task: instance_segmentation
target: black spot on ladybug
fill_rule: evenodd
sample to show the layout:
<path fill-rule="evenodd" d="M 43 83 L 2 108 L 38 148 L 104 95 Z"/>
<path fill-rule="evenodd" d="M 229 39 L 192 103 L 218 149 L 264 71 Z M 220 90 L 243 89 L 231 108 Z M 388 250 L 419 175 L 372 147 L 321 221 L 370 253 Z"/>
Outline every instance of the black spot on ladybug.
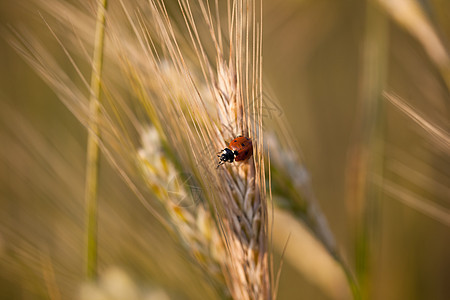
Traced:
<path fill-rule="evenodd" d="M 236 138 L 233 142 L 237 142 Z"/>
<path fill-rule="evenodd" d="M 244 157 L 246 157 L 248 153 L 248 150 L 244 152 Z"/>
<path fill-rule="evenodd" d="M 242 144 L 240 145 L 244 147 L 246 145 L 244 143 L 240 143 Z"/>

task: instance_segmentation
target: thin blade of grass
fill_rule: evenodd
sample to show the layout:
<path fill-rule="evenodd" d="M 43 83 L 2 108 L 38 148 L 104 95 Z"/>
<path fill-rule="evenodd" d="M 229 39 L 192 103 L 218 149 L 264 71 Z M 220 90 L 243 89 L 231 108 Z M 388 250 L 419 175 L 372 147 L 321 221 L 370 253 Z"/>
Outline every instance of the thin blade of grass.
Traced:
<path fill-rule="evenodd" d="M 97 214 L 98 192 L 99 147 L 98 145 L 99 131 L 97 122 L 99 111 L 99 104 L 101 89 L 101 77 L 103 61 L 104 32 L 105 26 L 105 14 L 107 6 L 107 0 L 101 0 L 98 4 L 94 51 L 93 57 L 90 93 L 90 117 L 88 138 L 87 155 L 86 176 L 85 195 L 87 220 L 86 229 L 86 275 L 87 279 L 92 280 L 96 279 L 97 275 Z"/>
<path fill-rule="evenodd" d="M 355 241 L 356 276 L 361 288 L 360 294 L 352 286 L 354 299 L 366 299 L 371 297 L 371 275 L 374 267 L 371 263 L 372 251 L 377 239 L 377 224 L 379 220 L 379 203 L 381 190 L 372 184 L 371 178 L 376 174 L 383 174 L 383 141 L 382 137 L 383 131 L 382 124 L 383 110 L 381 97 L 386 78 L 387 58 L 388 28 L 387 17 L 375 1 L 369 0 L 366 4 L 366 15 L 364 39 L 364 46 L 362 56 L 362 72 L 359 119 L 356 124 L 355 131 L 355 143 L 350 154 L 348 176 L 350 183 L 348 187 L 348 194 L 351 201 L 356 226 Z"/>

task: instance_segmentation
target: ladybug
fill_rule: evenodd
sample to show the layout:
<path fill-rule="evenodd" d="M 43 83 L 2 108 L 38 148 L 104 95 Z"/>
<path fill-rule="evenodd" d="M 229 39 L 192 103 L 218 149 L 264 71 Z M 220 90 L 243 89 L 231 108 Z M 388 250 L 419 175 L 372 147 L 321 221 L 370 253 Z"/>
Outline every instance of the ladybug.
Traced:
<path fill-rule="evenodd" d="M 248 159 L 253 153 L 252 139 L 242 136 L 238 136 L 229 143 L 228 148 L 223 149 L 218 156 L 219 158 L 219 162 L 217 168 L 226 162 L 240 161 L 244 161 Z"/>

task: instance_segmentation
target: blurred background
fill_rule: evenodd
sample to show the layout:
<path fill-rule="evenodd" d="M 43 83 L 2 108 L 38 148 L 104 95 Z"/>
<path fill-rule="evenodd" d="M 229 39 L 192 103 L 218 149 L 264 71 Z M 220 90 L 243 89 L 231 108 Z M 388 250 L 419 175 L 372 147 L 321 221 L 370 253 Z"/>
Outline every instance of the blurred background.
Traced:
<path fill-rule="evenodd" d="M 365 299 L 447 299 L 450 292 L 450 158 L 449 136 L 450 104 L 450 72 L 448 56 L 450 29 L 450 2 L 441 0 L 358 1 L 354 0 L 284 1 L 264 1 L 264 80 L 269 94 L 264 101 L 268 108 L 267 123 L 277 118 L 284 119 L 290 126 L 300 147 L 318 200 L 344 257 L 361 282 Z M 40 78 L 9 45 L 3 33 L 0 44 L 0 299 L 76 299 L 80 293 L 83 274 L 84 177 L 86 130 Z M 210 292 L 206 283 L 197 283 L 198 271 L 187 263 L 181 252 L 159 224 L 142 209 L 132 193 L 106 161 L 101 161 L 99 247 L 100 266 L 105 275 L 103 285 L 108 286 L 108 280 L 123 280 L 122 289 L 135 294 L 128 299 L 173 299 L 207 299 Z M 0 32 L 14 28 L 28 28 L 52 50 L 52 55 L 64 64 L 64 55 L 31 1 L 0 1 Z M 341 299 L 350 297 L 348 291 L 341 294 L 328 291 L 290 259 L 285 258 L 281 275 L 278 299 Z M 173 263 L 161 267 L 160 256 L 168 257 Z M 90 3 L 85 10 L 95 15 L 95 3 Z M 89 66 L 81 65 L 81 70 L 89 75 Z M 281 251 L 275 253 L 278 264 Z M 314 257 L 299 258 L 314 261 Z"/>

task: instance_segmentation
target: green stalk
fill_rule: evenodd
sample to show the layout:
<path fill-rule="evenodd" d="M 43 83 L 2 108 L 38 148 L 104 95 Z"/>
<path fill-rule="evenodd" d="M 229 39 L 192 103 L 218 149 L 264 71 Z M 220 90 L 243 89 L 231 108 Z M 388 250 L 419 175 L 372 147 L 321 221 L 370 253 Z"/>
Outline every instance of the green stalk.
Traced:
<path fill-rule="evenodd" d="M 345 274 L 347 281 L 348 284 L 352 293 L 353 299 L 354 300 L 361 300 L 362 298 L 360 288 L 352 272 L 348 266 L 342 259 L 338 254 L 334 255 L 334 257 L 336 261 L 341 267 Z"/>
<path fill-rule="evenodd" d="M 101 77 L 103 62 L 104 31 L 105 25 L 105 15 L 107 4 L 107 0 L 99 0 L 98 6 L 95 37 L 95 42 L 92 65 L 91 82 L 90 88 L 91 92 L 90 97 L 90 117 L 87 148 L 86 183 L 85 188 L 86 213 L 87 217 L 86 232 L 86 278 L 89 280 L 95 280 L 97 276 L 97 214 L 98 192 L 99 147 L 97 142 L 100 137 L 98 124 L 99 106 L 101 87 Z"/>
<path fill-rule="evenodd" d="M 387 18 L 375 1 L 369 0 L 366 3 L 366 17 L 363 58 L 361 111 L 357 146 L 355 159 L 358 166 L 356 174 L 357 182 L 355 189 L 355 199 L 361 209 L 357 217 L 356 248 L 356 273 L 358 281 L 361 286 L 362 298 L 369 299 L 371 292 L 370 277 L 372 273 L 374 250 L 378 233 L 377 229 L 379 221 L 380 190 L 374 186 L 372 179 L 374 175 L 382 176 L 383 155 L 382 126 L 382 94 L 385 83 L 388 54 L 387 48 L 388 40 L 388 25 Z"/>

